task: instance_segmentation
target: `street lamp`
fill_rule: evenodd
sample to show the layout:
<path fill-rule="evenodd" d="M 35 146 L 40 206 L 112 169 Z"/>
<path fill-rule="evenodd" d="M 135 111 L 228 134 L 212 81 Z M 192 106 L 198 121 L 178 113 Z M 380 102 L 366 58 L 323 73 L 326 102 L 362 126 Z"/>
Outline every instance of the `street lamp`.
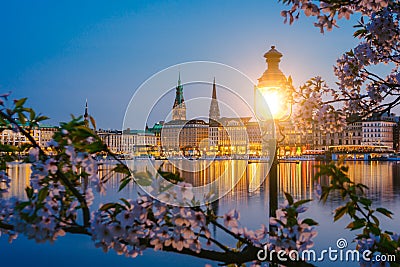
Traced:
<path fill-rule="evenodd" d="M 292 82 L 291 75 L 287 79 L 286 77 L 279 68 L 279 64 L 280 60 L 283 55 L 275 49 L 275 46 L 271 46 L 270 50 L 264 54 L 268 68 L 258 80 L 258 84 L 254 88 L 254 98 L 255 112 L 259 120 L 264 121 L 271 121 L 270 114 L 273 118 L 273 121 L 278 122 L 286 121 L 291 117 L 293 99 Z M 267 103 L 268 109 L 263 104 Z"/>
<path fill-rule="evenodd" d="M 276 215 L 276 210 L 278 206 L 277 191 L 277 166 L 278 162 L 277 155 L 277 150 L 279 145 L 284 139 L 284 135 L 281 130 L 279 123 L 289 120 L 292 112 L 293 99 L 292 88 L 292 81 L 291 77 L 287 78 L 286 77 L 279 68 L 279 63 L 283 55 L 275 49 L 275 46 L 271 46 L 270 50 L 264 54 L 268 68 L 258 80 L 258 84 L 254 88 L 254 105 L 255 113 L 260 123 L 270 124 L 275 126 L 275 138 L 273 141 L 276 149 L 269 174 L 269 187 L 270 199 L 269 201 L 270 217 Z M 281 135 L 281 140 L 276 137 L 277 133 Z M 269 106 L 265 108 L 265 102 Z"/>

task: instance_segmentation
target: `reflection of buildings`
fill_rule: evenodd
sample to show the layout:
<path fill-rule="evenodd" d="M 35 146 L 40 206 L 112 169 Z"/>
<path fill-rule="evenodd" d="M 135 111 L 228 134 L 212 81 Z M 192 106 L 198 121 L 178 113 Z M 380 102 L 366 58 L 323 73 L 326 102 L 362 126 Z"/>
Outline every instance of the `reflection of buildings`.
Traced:
<path fill-rule="evenodd" d="M 225 202 L 236 201 L 246 202 L 248 196 L 265 194 L 264 181 L 267 175 L 268 171 L 267 163 L 260 163 L 248 164 L 248 162 L 243 160 L 235 160 L 209 161 L 200 160 L 198 161 L 177 161 L 172 164 L 167 162 L 163 165 L 163 169 L 170 172 L 177 173 L 187 182 L 196 187 L 213 183 L 214 193 L 221 197 L 226 194 L 227 195 L 221 200 Z"/>
<path fill-rule="evenodd" d="M 367 195 L 379 202 L 390 202 L 399 197 L 399 193 L 400 185 L 399 181 L 400 165 L 395 163 L 374 161 L 370 162 L 355 161 L 351 162 L 347 162 L 346 164 L 349 168 L 348 173 L 350 179 L 356 183 L 362 183 L 368 186 L 369 190 L 366 190 Z M 316 198 L 314 190 L 314 178 L 319 169 L 317 167 L 320 163 L 312 161 L 303 161 L 298 164 L 292 163 L 279 163 L 278 174 L 279 185 L 278 192 L 288 192 L 298 199 Z M 328 186 L 331 180 L 326 177 L 320 177 L 317 182 L 324 186 Z M 332 198 L 331 202 L 337 200 L 336 198 Z"/>
<path fill-rule="evenodd" d="M 204 185 L 216 180 L 220 191 L 224 193 L 227 188 L 233 188 L 222 201 L 224 202 L 237 201 L 241 203 L 247 200 L 252 195 L 259 196 L 264 193 L 268 188 L 268 183 L 262 183 L 262 181 L 267 174 L 268 170 L 264 163 L 255 163 L 249 164 L 245 161 L 235 161 L 231 160 L 217 161 L 213 161 L 210 165 L 210 161 L 198 160 L 200 161 L 179 161 L 177 167 L 167 162 L 163 166 L 164 171 L 178 172 L 186 181 L 191 183 L 195 186 Z M 393 206 L 399 198 L 400 180 L 400 165 L 392 162 L 347 162 L 349 169 L 348 173 L 351 180 L 357 183 L 362 183 L 369 187 L 367 194 L 379 202 L 384 203 L 393 203 Z M 315 198 L 313 184 L 313 180 L 318 169 L 316 168 L 317 162 L 307 161 L 299 164 L 289 163 L 279 163 L 279 171 L 278 180 L 279 184 L 278 193 L 288 192 L 298 199 Z M 25 189 L 29 184 L 31 171 L 30 164 L 11 164 L 7 166 L 7 173 L 12 179 L 10 192 L 6 194 L 0 195 L 0 197 L 6 198 L 14 196 L 24 199 L 25 195 Z M 121 174 L 114 174 L 107 184 L 108 192 L 112 195 L 118 191 L 119 181 L 124 176 Z M 99 176 L 103 177 L 113 169 L 115 165 L 106 163 L 99 167 Z M 129 168 L 139 171 L 143 171 L 147 170 L 147 165 L 132 161 L 130 164 L 137 164 Z M 184 164 L 194 164 L 198 167 L 192 168 L 198 170 L 193 172 L 183 171 L 188 167 Z M 318 180 L 323 185 L 329 185 L 329 179 L 323 177 Z M 136 186 L 133 184 L 129 184 L 127 191 L 134 191 Z M 261 184 L 261 188 L 250 194 L 249 191 L 252 191 Z M 121 198 L 119 194 L 116 198 Z M 158 164 L 155 168 L 159 168 Z M 333 201 L 338 199 L 334 198 Z"/>

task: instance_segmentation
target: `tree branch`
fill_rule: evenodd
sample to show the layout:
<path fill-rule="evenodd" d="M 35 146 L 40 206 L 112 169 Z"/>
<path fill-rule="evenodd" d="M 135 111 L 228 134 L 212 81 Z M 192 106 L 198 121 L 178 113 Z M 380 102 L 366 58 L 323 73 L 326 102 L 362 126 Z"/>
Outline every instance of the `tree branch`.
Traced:
<path fill-rule="evenodd" d="M 57 170 L 57 175 L 60 179 L 67 187 L 79 201 L 81 205 L 83 216 L 84 226 L 89 226 L 90 222 L 90 214 L 88 206 L 86 202 L 86 200 L 82 195 L 75 187 L 67 177 L 58 169 Z M 0 111 L 0 116 L 1 116 L 10 122 L 10 123 L 15 125 L 18 129 L 31 143 L 35 148 L 38 148 L 39 152 L 42 156 L 46 155 L 44 151 L 42 149 L 37 143 L 35 139 L 21 126 L 9 115 L 5 113 L 2 111 Z"/>

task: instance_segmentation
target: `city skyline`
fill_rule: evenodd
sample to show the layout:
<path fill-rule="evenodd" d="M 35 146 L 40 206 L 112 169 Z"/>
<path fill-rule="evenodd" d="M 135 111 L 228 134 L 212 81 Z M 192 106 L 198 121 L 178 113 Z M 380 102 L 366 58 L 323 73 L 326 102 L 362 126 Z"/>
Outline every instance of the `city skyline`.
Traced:
<path fill-rule="evenodd" d="M 230 65 L 242 71 L 255 82 L 265 68 L 265 63 L 261 55 L 272 45 L 276 45 L 285 55 L 286 59 L 281 68 L 286 75 L 292 75 L 295 86 L 299 85 L 314 75 L 322 75 L 333 87 L 335 79 L 333 75 L 332 66 L 343 51 L 350 49 L 357 41 L 351 38 L 353 21 L 339 20 L 340 28 L 322 35 L 317 28 L 312 27 L 312 20 L 305 18 L 291 26 L 284 24 L 279 12 L 286 7 L 274 2 L 258 1 L 244 5 L 240 2 L 218 3 L 206 2 L 201 5 L 191 2 L 172 1 L 165 3 L 158 2 L 150 4 L 126 2 L 112 5 L 81 5 L 76 9 L 77 3 L 64 3 L 53 9 L 52 4 L 45 2 L 34 6 L 26 5 L 22 7 L 9 3 L 4 10 L 9 10 L 1 17 L 2 25 L 10 25 L 3 31 L 9 41 L 0 45 L 3 60 L 0 87 L 3 92 L 12 91 L 15 98 L 28 97 L 28 103 L 52 119 L 47 123 L 57 125 L 59 121 L 69 120 L 69 114 L 82 115 L 81 107 L 88 98 L 91 112 L 100 128 L 121 128 L 124 113 L 129 99 L 140 84 L 153 74 L 171 65 L 194 60 L 210 60 Z M 19 24 L 22 18 L 29 23 Z"/>
<path fill-rule="evenodd" d="M 0 236 L 4 264 L 12 266 L 27 265 L 69 267 L 77 259 L 76 267 L 96 264 L 102 266 L 240 266 L 281 266 L 322 267 L 378 265 L 395 265 L 400 263 L 400 234 L 398 230 L 400 215 L 400 1 L 394 0 L 256 0 L 252 1 L 236 0 L 145 0 L 86 0 L 33 1 L 21 0 L 4 2 L 0 11 L 0 29 L 3 38 L 0 47 Z"/>

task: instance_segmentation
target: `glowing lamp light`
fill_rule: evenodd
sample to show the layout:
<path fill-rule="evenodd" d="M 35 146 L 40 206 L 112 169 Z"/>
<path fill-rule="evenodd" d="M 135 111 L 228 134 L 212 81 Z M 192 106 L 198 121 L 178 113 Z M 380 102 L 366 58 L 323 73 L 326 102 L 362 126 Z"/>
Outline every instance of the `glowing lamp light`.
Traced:
<path fill-rule="evenodd" d="M 254 99 L 255 113 L 258 119 L 262 121 L 268 121 L 272 119 L 276 121 L 287 120 L 291 112 L 291 97 L 288 93 L 288 89 L 291 85 L 291 77 L 287 78 L 286 77 L 279 68 L 279 64 L 282 54 L 274 48 L 276 47 L 271 45 L 271 48 L 264 56 L 267 62 L 268 68 L 258 80 L 258 85 L 254 87 Z"/>
<path fill-rule="evenodd" d="M 256 113 L 259 119 L 264 121 L 270 119 L 277 120 L 281 120 L 288 115 L 289 109 L 288 105 L 288 101 L 285 96 L 282 92 L 280 92 L 279 88 L 255 88 L 255 95 L 256 93 L 255 103 Z"/>
<path fill-rule="evenodd" d="M 284 115 L 284 111 L 283 106 L 285 102 L 285 99 L 281 99 L 283 98 L 281 94 L 276 90 L 264 90 L 266 91 L 261 91 L 261 93 L 265 101 L 265 102 L 268 106 L 270 112 L 274 119 L 279 119 Z"/>
<path fill-rule="evenodd" d="M 274 92 L 264 95 L 264 97 L 267 103 L 273 117 L 277 117 L 280 114 L 281 110 L 280 106 L 281 102 L 281 98 L 279 94 L 277 92 Z"/>

